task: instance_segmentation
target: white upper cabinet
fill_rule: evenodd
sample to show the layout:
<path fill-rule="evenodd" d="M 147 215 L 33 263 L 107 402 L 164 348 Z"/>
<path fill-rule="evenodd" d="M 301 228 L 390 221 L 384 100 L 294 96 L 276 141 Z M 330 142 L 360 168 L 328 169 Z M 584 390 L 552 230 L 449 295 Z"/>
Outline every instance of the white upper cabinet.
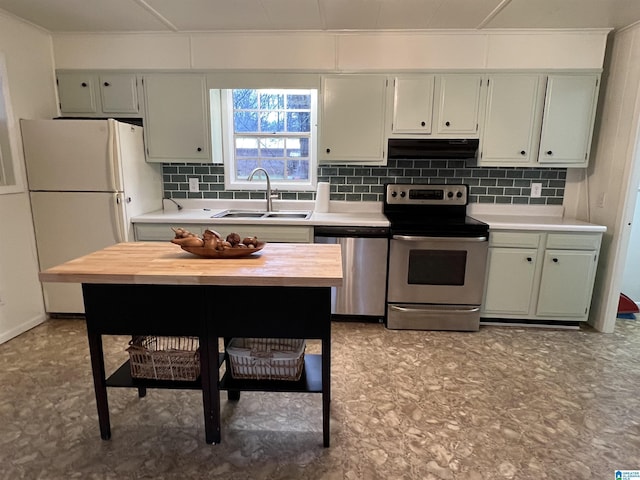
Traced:
<path fill-rule="evenodd" d="M 441 75 L 425 74 L 423 75 L 402 75 L 394 77 L 393 114 L 390 136 L 401 137 L 411 137 L 417 135 L 439 138 L 479 138 L 479 117 L 481 109 L 481 98 L 483 97 L 482 76 L 478 74 L 447 74 Z"/>
<path fill-rule="evenodd" d="M 209 122 L 209 97 L 204 74 L 188 73 L 146 74 L 143 79 L 145 100 L 145 138 L 148 162 L 159 162 L 211 163 L 211 156 Z"/>
<path fill-rule="evenodd" d="M 89 114 L 93 114 L 98 113 L 97 94 L 96 95 L 97 83 L 97 77 L 90 73 L 82 72 L 80 73 L 57 73 L 57 79 L 58 93 L 60 105 L 60 109 L 63 114 L 76 114 L 80 113 Z"/>
<path fill-rule="evenodd" d="M 570 167 L 587 167 L 598 94 L 599 74 L 490 74 L 487 95 L 479 162 L 479 166 Z"/>
<path fill-rule="evenodd" d="M 435 134 L 441 137 L 452 138 L 478 138 L 479 132 L 479 122 L 482 79 L 482 75 L 468 74 L 449 74 L 437 76 L 435 97 L 437 102 L 434 111 Z"/>
<path fill-rule="evenodd" d="M 61 113 L 66 116 L 93 116 L 97 117 L 114 116 L 140 116 L 137 76 L 131 73 L 101 73 L 89 71 L 87 72 L 61 72 L 57 74 L 57 82 Z"/>
<path fill-rule="evenodd" d="M 103 112 L 118 114 L 133 113 L 137 114 L 139 110 L 137 91 L 137 79 L 135 75 L 129 74 L 99 74 L 100 97 Z"/>
<path fill-rule="evenodd" d="M 433 99 L 435 79 L 435 75 L 422 75 L 418 76 L 398 76 L 394 78 L 394 101 L 392 127 L 392 133 L 425 134 L 430 134 L 432 130 Z"/>
<path fill-rule="evenodd" d="M 318 157 L 321 162 L 347 163 L 352 162 L 382 164 L 386 163 L 386 140 L 385 135 L 387 95 L 387 77 L 383 75 L 364 75 L 330 75 L 322 77 L 319 135 L 320 136 Z"/>
<path fill-rule="evenodd" d="M 480 150 L 480 164 L 496 166 L 505 165 L 526 165 L 537 159 L 538 143 L 538 134 L 540 127 L 544 84 L 542 75 L 497 74 L 488 76 L 488 84 L 484 125 Z"/>
<path fill-rule="evenodd" d="M 598 74 L 569 75 L 558 75 L 554 74 L 548 76 L 538 162 L 546 166 L 587 166 L 591 142 L 597 102 L 599 78 Z"/>

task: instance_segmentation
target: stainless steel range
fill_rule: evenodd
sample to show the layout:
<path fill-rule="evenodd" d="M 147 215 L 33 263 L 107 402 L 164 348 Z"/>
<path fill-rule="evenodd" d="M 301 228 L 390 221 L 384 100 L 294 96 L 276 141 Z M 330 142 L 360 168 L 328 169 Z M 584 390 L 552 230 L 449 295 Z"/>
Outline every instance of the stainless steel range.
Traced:
<path fill-rule="evenodd" d="M 400 184 L 387 184 L 383 210 L 390 223 L 390 242 L 388 258 L 388 277 L 386 311 L 386 326 L 391 329 L 441 330 L 474 331 L 479 330 L 480 310 L 483 293 L 488 249 L 489 225 L 465 215 L 468 201 L 468 185 Z"/>

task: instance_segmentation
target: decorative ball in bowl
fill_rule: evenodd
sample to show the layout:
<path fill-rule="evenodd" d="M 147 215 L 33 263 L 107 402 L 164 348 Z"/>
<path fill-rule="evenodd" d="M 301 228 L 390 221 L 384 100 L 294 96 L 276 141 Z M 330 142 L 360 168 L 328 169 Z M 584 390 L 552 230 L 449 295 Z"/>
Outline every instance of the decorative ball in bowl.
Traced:
<path fill-rule="evenodd" d="M 232 258 L 247 257 L 262 249 L 267 242 L 258 241 L 257 237 L 249 237 L 241 238 L 237 233 L 233 232 L 228 235 L 223 239 L 222 235 L 215 231 L 208 229 L 204 231 L 202 237 L 182 228 L 172 228 L 176 236 L 170 242 L 179 245 L 184 250 L 195 255 L 206 258 Z"/>

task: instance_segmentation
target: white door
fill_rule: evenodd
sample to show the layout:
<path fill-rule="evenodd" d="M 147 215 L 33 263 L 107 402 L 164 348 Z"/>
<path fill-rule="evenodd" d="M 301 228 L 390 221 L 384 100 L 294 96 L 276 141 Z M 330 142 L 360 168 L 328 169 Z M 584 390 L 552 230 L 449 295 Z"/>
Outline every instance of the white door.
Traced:
<path fill-rule="evenodd" d="M 115 127 L 115 121 L 97 120 L 22 120 L 21 125 L 29 186 L 29 190 L 62 191 L 122 191 L 122 185 L 117 180 L 115 170 L 116 166 L 112 159 L 114 147 L 111 132 Z"/>
<path fill-rule="evenodd" d="M 111 193 L 39 192 L 32 192 L 31 197 L 35 231 L 40 267 L 43 270 L 114 244 L 119 241 L 119 231 L 123 228 L 115 220 L 122 206 L 116 203 L 117 194 Z M 46 283 L 42 285 L 45 293 L 45 303 L 47 312 L 64 313 L 84 313 L 80 284 L 66 284 Z"/>

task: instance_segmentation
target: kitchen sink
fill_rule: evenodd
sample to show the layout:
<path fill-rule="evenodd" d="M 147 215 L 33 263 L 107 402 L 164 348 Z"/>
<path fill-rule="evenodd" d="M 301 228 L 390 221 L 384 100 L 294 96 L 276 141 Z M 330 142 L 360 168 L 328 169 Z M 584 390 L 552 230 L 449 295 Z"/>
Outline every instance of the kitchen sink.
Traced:
<path fill-rule="evenodd" d="M 237 218 L 270 219 L 308 219 L 311 215 L 311 211 L 290 211 L 268 212 L 263 211 L 237 210 L 230 209 L 228 210 L 224 210 L 212 216 L 211 218 Z"/>

